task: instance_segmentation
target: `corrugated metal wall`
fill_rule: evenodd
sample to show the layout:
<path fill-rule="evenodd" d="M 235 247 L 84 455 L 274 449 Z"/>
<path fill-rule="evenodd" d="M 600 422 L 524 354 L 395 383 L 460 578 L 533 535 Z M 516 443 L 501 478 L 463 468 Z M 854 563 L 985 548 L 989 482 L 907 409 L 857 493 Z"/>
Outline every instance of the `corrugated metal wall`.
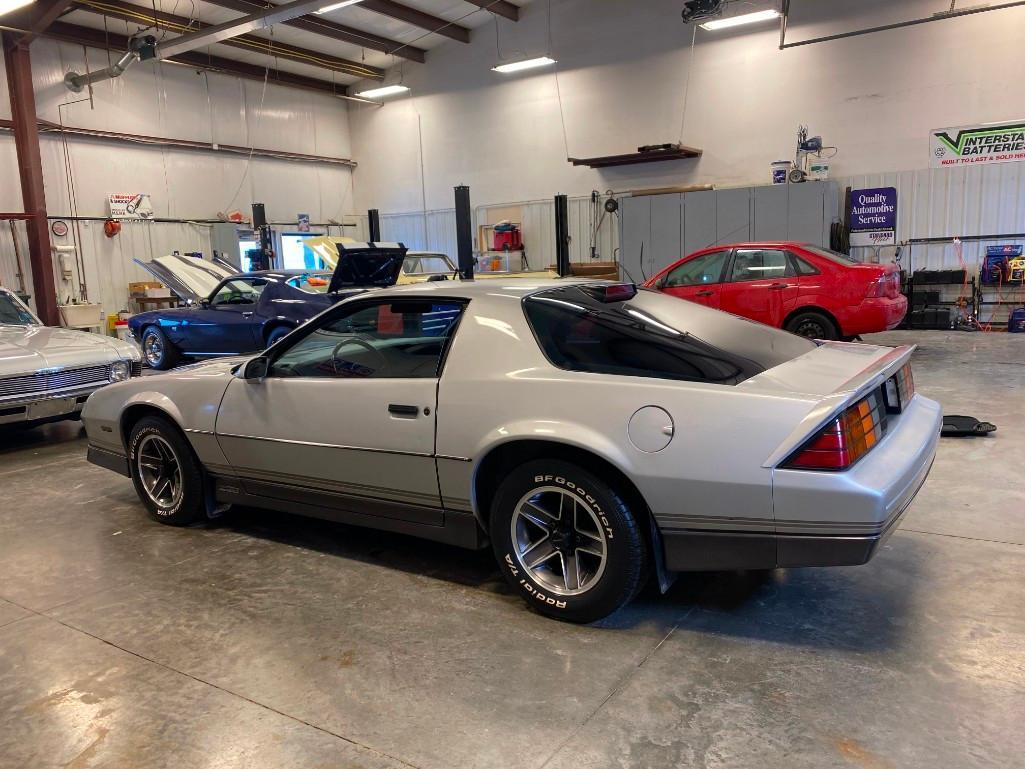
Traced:
<path fill-rule="evenodd" d="M 346 102 L 328 96 L 160 63 L 137 64 L 124 77 L 95 86 L 91 101 L 67 91 L 61 80 L 68 69 L 86 70 L 83 47 L 41 39 L 31 46 L 38 115 L 43 119 L 86 128 L 339 157 L 351 156 Z M 271 221 L 295 221 L 298 213 L 308 213 L 314 222 L 345 220 L 352 210 L 353 173 L 344 166 L 221 153 L 186 151 L 69 137 L 66 158 L 64 142 L 55 134 L 44 134 L 40 141 L 48 211 L 55 216 L 107 216 L 107 196 L 114 192 L 149 192 L 157 217 L 186 220 L 216 218 L 218 212 L 238 208 L 248 216 L 252 201 L 264 202 Z M 125 222 L 121 235 L 109 240 L 102 233 L 102 222 L 82 223 L 80 243 L 90 301 L 101 301 L 107 314 L 122 309 L 128 299 L 127 282 L 150 278 L 132 261 L 177 251 L 211 251 L 209 227 L 187 223 Z M 13 137 L 0 132 L 0 211 L 22 210 Z M 0 224 L 0 283 L 15 286 L 14 257 L 6 224 Z M 59 298 L 77 294 L 77 282 L 56 281 Z M 55 244 L 74 245 L 78 237 L 74 227 L 68 237 L 52 239 Z M 106 62 L 106 55 L 90 48 L 89 63 Z M 75 193 L 69 190 L 69 164 Z M 23 250 L 27 272 L 28 247 Z"/>
<path fill-rule="evenodd" d="M 1025 242 L 1025 240 L 1003 237 L 1008 234 L 1025 233 L 1025 163 L 1003 163 L 968 167 L 926 169 L 898 173 L 863 175 L 838 180 L 841 186 L 858 189 L 894 186 L 898 194 L 897 239 L 990 235 L 997 236 L 993 240 L 963 243 L 963 258 L 970 269 L 978 266 L 987 245 Z M 956 250 L 952 244 L 915 245 L 911 250 L 910 265 L 906 245 L 901 264 L 912 269 L 952 269 L 960 266 Z M 866 259 L 872 253 L 872 248 L 858 248 L 851 251 L 859 258 Z M 883 248 L 883 258 L 892 257 L 892 249 Z"/>
<path fill-rule="evenodd" d="M 454 208 L 426 212 L 426 238 L 423 212 L 381 215 L 382 240 L 402 242 L 412 250 L 428 250 L 444 252 L 454 259 L 457 255 Z M 532 269 L 543 269 L 555 263 L 554 200 L 543 200 L 476 207 L 473 213 L 474 227 L 473 236 L 475 249 L 477 244 L 477 223 L 488 221 L 488 212 L 501 209 L 520 208 L 523 237 L 529 263 Z M 572 197 L 568 202 L 571 262 L 590 262 L 591 233 L 594 226 L 589 197 Z M 596 245 L 599 259 L 612 261 L 619 246 L 619 229 L 616 215 L 606 215 L 597 231 Z M 362 228 L 366 226 L 366 216 L 360 216 Z"/>

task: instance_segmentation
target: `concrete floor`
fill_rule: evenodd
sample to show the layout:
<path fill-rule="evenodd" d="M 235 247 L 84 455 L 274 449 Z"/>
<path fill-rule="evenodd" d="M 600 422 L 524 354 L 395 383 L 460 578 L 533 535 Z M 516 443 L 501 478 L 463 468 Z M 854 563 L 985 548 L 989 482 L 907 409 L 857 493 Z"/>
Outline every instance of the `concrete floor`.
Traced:
<path fill-rule="evenodd" d="M 665 597 L 648 590 L 636 603 L 599 626 L 577 627 L 542 619 L 505 588 L 487 553 L 477 554 L 415 540 L 267 512 L 239 511 L 225 520 L 181 530 L 147 520 L 128 480 L 87 464 L 77 422 L 0 438 L 0 767 L 253 767 L 259 769 L 334 767 L 500 767 L 748 767 L 758 769 L 1022 767 L 1025 689 L 1025 336 L 896 331 L 876 338 L 885 343 L 919 342 L 915 363 L 918 390 L 941 401 L 949 413 L 968 413 L 998 423 L 999 433 L 986 439 L 944 439 L 931 477 L 902 526 L 872 563 L 860 568 L 781 570 L 766 576 L 703 574 L 683 576 Z"/>

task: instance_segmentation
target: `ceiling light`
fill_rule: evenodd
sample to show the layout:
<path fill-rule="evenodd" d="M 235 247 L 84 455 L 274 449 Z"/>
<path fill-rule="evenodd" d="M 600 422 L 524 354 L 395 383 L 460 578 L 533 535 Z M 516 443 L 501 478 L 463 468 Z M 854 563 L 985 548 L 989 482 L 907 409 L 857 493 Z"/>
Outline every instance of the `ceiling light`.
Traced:
<path fill-rule="evenodd" d="M 379 98 L 406 92 L 410 90 L 406 85 L 396 84 L 359 92 L 356 93 L 356 96 L 366 98 Z"/>
<path fill-rule="evenodd" d="M 779 11 L 772 9 L 761 11 L 708 21 L 699 25 L 702 29 L 713 31 L 748 24 L 772 20 L 778 18 L 780 15 Z"/>
<path fill-rule="evenodd" d="M 31 4 L 35 0 L 0 0 L 0 16 Z"/>
<path fill-rule="evenodd" d="M 318 9 L 315 13 L 319 15 L 350 6 L 363 1 L 361 0 L 342 0 L 341 2 L 337 2 Z M 0 0 L 1 3 L 4 0 Z"/>
<path fill-rule="evenodd" d="M 555 64 L 557 61 L 545 55 L 541 57 L 502 64 L 492 67 L 493 71 L 503 73 L 511 73 L 534 68 Z"/>

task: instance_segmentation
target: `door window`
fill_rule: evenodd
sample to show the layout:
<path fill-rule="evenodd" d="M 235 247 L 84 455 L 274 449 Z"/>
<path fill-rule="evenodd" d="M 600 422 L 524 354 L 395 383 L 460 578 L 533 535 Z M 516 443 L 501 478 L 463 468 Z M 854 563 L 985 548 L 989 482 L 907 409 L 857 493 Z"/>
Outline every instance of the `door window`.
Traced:
<path fill-rule="evenodd" d="M 234 279 L 225 282 L 216 292 L 211 301 L 211 305 L 246 305 L 256 303 L 266 284 L 266 280 L 258 279 Z"/>
<path fill-rule="evenodd" d="M 803 276 L 819 274 L 819 270 L 808 262 L 794 254 L 791 252 L 790 257 L 796 270 L 797 274 Z"/>
<path fill-rule="evenodd" d="M 731 275 L 732 282 L 760 280 L 793 276 L 793 271 L 785 251 L 773 249 L 736 249 Z"/>
<path fill-rule="evenodd" d="M 713 252 L 696 257 L 685 262 L 668 273 L 663 284 L 663 288 L 719 283 L 721 279 L 724 263 L 730 251 L 727 250 Z"/>
<path fill-rule="evenodd" d="M 349 308 L 345 314 L 331 318 L 304 336 L 272 362 L 268 375 L 274 377 L 308 377 L 350 379 L 381 378 L 435 378 L 439 376 L 444 353 L 464 306 L 454 302 L 432 302 L 404 301 L 364 303 Z"/>

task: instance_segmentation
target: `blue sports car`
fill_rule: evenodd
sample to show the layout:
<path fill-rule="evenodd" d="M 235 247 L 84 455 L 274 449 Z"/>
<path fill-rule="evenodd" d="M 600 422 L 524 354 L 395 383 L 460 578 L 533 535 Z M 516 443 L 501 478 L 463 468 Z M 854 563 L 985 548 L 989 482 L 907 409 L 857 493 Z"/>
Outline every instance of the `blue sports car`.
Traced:
<path fill-rule="evenodd" d="M 165 370 L 177 365 L 182 359 L 237 355 L 264 349 L 312 317 L 344 298 L 370 289 L 395 284 L 407 250 L 400 244 L 338 244 L 339 257 L 333 272 L 298 270 L 240 272 L 225 260 L 212 261 L 178 254 L 156 258 L 148 262 L 136 261 L 181 298 L 185 306 L 139 313 L 129 319 L 129 329 L 142 348 L 144 359 L 151 368 Z"/>

